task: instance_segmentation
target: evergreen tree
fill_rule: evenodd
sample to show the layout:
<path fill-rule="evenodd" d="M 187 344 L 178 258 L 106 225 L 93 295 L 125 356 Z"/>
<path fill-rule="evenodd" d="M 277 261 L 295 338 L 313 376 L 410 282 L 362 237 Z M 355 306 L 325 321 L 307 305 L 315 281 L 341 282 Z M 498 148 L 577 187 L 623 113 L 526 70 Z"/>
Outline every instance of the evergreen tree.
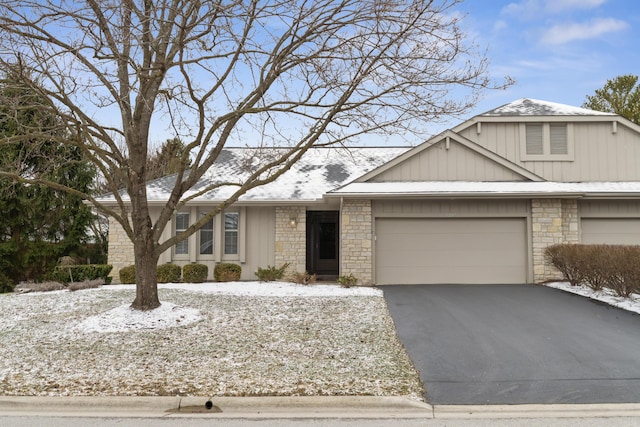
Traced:
<path fill-rule="evenodd" d="M 66 255 L 81 257 L 86 254 L 87 230 L 93 219 L 92 213 L 79 196 L 73 195 L 50 186 L 21 183 L 7 178 L 0 178 L 0 258 L 1 282 L 5 283 L 3 291 L 8 289 L 7 282 L 42 279 L 53 267 L 60 257 Z M 18 86 L 9 76 L 0 81 L 0 90 L 5 101 L 10 100 L 11 105 L 0 105 L 0 169 L 19 169 L 22 177 L 49 181 L 84 192 L 89 192 L 95 175 L 94 169 L 83 157 L 80 144 L 61 144 L 60 139 L 71 140 L 79 138 L 63 129 L 57 116 L 51 113 L 46 99 L 40 99 L 30 88 Z M 37 138 L 23 138 L 33 132 L 38 134 Z M 43 129 L 45 133 L 50 138 L 43 138 Z"/>
<path fill-rule="evenodd" d="M 601 88 L 596 90 L 594 96 L 587 96 L 587 99 L 583 105 L 583 107 L 598 111 L 609 112 L 617 114 L 635 123 L 640 125 L 640 85 L 638 85 L 638 76 L 632 75 L 623 75 L 607 81 L 605 85 Z"/>

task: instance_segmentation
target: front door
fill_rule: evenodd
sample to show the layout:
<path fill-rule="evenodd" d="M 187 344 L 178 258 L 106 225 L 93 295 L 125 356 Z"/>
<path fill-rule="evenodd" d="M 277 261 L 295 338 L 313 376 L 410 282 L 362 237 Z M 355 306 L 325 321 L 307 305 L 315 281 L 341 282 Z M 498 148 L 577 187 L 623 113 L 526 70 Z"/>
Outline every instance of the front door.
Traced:
<path fill-rule="evenodd" d="M 307 211 L 307 242 L 306 246 L 307 250 L 307 271 L 311 274 L 315 274 L 319 276 L 337 276 L 339 264 L 339 211 Z"/>

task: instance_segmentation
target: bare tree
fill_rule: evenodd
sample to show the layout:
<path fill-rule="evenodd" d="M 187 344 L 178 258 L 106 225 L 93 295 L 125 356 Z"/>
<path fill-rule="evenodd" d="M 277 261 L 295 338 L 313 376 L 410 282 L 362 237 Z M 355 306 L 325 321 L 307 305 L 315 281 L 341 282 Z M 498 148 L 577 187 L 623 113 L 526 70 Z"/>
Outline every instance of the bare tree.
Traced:
<path fill-rule="evenodd" d="M 311 147 L 338 144 L 366 134 L 421 133 L 431 121 L 469 110 L 483 89 L 500 86 L 487 78 L 487 56 L 466 40 L 459 27 L 458 0 L 337 0 L 292 1 L 272 0 L 5 0 L 0 6 L 0 67 L 23 69 L 25 82 L 45 95 L 66 125 L 82 135 L 82 148 L 107 179 L 118 202 L 117 210 L 103 205 L 89 194 L 82 195 L 99 209 L 117 220 L 134 243 L 137 291 L 132 307 L 148 311 L 160 305 L 157 293 L 156 266 L 160 254 L 188 236 L 250 189 L 271 182 L 286 171 Z M 242 181 L 214 184 L 236 186 L 233 195 L 180 235 L 161 241 L 161 235 L 176 210 L 189 200 L 214 188 L 194 188 L 227 144 L 249 137 L 256 145 L 288 147 L 280 155 L 262 160 Z M 184 142 L 184 166 L 191 158 L 191 167 L 178 167 L 174 187 L 157 221 L 150 220 L 146 189 L 150 131 L 161 123 L 170 123 L 170 131 Z M 30 179 L 11 170 L 0 174 L 25 181 Z M 118 176 L 126 181 L 126 194 L 117 192 Z"/>

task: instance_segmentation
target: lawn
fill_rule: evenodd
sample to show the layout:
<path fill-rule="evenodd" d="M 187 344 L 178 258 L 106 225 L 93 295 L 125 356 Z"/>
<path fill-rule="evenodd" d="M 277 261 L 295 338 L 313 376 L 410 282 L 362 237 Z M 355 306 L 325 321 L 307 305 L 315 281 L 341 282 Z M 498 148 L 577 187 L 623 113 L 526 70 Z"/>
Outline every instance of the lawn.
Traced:
<path fill-rule="evenodd" d="M 147 313 L 135 312 L 128 308 L 135 295 L 134 286 L 118 285 L 85 290 L 0 295 L 0 310 L 3 320 L 0 324 L 0 393 L 4 395 L 83 396 L 87 395 L 188 396 L 260 396 L 353 395 L 406 396 L 420 400 L 424 394 L 418 375 L 398 339 L 382 293 L 374 288 L 343 288 L 333 285 L 303 285 L 253 282 L 249 283 L 160 285 L 161 308 Z"/>

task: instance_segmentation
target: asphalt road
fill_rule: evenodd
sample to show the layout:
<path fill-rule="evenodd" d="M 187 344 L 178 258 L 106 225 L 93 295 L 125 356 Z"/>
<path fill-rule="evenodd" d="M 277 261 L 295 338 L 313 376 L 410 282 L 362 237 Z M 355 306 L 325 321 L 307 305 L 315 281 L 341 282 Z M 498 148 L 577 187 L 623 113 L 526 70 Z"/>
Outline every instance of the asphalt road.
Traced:
<path fill-rule="evenodd" d="M 400 338 L 420 373 L 427 392 L 427 400 L 432 404 L 616 403 L 640 403 L 640 315 L 628 312 L 578 296 L 542 286 L 528 285 L 450 285 L 400 286 L 382 286 Z"/>

